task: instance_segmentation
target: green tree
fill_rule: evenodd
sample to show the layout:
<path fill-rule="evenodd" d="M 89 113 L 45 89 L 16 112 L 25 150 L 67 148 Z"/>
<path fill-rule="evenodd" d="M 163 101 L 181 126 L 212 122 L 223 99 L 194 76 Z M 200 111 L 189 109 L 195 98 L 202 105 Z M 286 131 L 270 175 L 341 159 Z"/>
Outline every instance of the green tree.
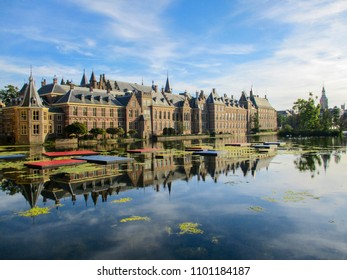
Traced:
<path fill-rule="evenodd" d="M 65 127 L 65 133 L 69 136 L 74 135 L 78 138 L 81 136 L 86 135 L 88 132 L 86 125 L 82 123 L 78 122 L 75 122 Z"/>
<path fill-rule="evenodd" d="M 98 135 L 103 135 L 107 132 L 103 129 L 101 128 L 93 128 L 88 132 L 91 133 L 93 135 L 94 139 L 96 139 Z"/>
<path fill-rule="evenodd" d="M 137 133 L 137 131 L 133 129 L 130 129 L 128 132 L 128 134 L 131 135 L 129 136 L 133 138 Z"/>
<path fill-rule="evenodd" d="M 19 92 L 18 87 L 12 86 L 14 85 L 6 85 L 4 89 L 0 90 L 0 99 L 7 105 L 9 105 L 10 104 L 12 99 L 15 98 L 17 98 L 19 96 Z"/>
<path fill-rule="evenodd" d="M 120 137 L 124 136 L 125 132 L 123 128 L 121 127 L 120 126 L 117 130 L 117 134 L 119 138 Z"/>
<path fill-rule="evenodd" d="M 251 131 L 254 133 L 258 133 L 260 130 L 259 120 L 259 116 L 258 113 L 256 113 L 252 116 L 251 123 L 251 127 L 252 125 Z"/>
<path fill-rule="evenodd" d="M 319 129 L 320 125 L 320 118 L 319 120 L 320 112 L 320 106 L 319 104 L 315 105 L 315 100 L 312 93 L 310 93 L 309 96 L 308 100 L 302 99 L 298 99 L 294 104 L 293 109 L 297 112 L 298 122 L 299 129 L 304 130 L 315 130 Z"/>
<path fill-rule="evenodd" d="M 113 135 L 112 136 L 113 139 L 115 134 L 116 135 L 118 131 L 118 129 L 116 128 L 111 127 L 106 129 L 106 133 Z"/>
<path fill-rule="evenodd" d="M 340 111 L 336 106 L 333 108 L 332 115 L 332 123 L 335 128 L 339 130 L 343 130 L 342 129 L 343 124 L 342 119 L 340 115 Z"/>
<path fill-rule="evenodd" d="M 327 131 L 331 129 L 333 122 L 332 115 L 329 110 L 326 109 L 322 111 L 320 119 L 320 123 L 322 130 Z"/>

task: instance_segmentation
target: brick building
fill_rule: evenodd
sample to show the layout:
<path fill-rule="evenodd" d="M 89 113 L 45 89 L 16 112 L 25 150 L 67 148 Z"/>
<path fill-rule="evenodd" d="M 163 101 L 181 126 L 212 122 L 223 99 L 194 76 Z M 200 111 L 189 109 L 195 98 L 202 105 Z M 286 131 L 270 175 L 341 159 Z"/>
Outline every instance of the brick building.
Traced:
<path fill-rule="evenodd" d="M 225 94 L 219 95 L 214 88 L 208 95 L 202 91 L 198 92 L 193 96 L 187 92 L 173 95 L 168 78 L 165 87 L 159 90 L 157 85 L 147 86 L 138 84 L 106 79 L 104 74 L 97 80 L 93 71 L 89 80 L 84 72 L 79 86 L 62 79 L 59 84 L 55 76 L 52 83 L 42 80 L 40 89 L 36 90 L 32 74 L 29 78 L 29 82 L 25 84 L 20 92 L 20 97 L 12 102 L 10 106 L 0 108 L 1 123 L 0 132 L 7 142 L 12 142 L 18 144 L 43 143 L 47 138 L 64 137 L 64 127 L 77 121 L 85 124 L 89 130 L 93 128 L 99 128 L 122 127 L 127 134 L 131 129 L 137 131 L 137 137 L 144 138 L 149 138 L 162 135 L 165 128 L 173 128 L 177 134 L 202 134 L 213 133 L 217 134 L 226 133 L 240 135 L 250 133 L 256 124 L 260 130 L 274 131 L 277 127 L 276 112 L 267 99 L 254 95 L 252 89 L 249 97 L 244 91 L 238 100 Z"/>

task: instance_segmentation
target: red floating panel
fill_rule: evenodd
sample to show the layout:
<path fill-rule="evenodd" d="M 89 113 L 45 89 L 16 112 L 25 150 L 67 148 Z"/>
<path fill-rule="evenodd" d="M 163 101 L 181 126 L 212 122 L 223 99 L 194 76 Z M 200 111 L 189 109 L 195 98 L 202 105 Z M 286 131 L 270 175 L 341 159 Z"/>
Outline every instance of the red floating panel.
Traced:
<path fill-rule="evenodd" d="M 70 151 L 52 152 L 46 152 L 42 154 L 49 157 L 53 157 L 70 156 L 89 155 L 98 155 L 99 153 L 94 151 L 88 150 L 80 150 L 76 151 Z"/>
<path fill-rule="evenodd" d="M 88 162 L 84 160 L 68 159 L 65 159 L 61 160 L 56 160 L 46 161 L 30 162 L 23 164 L 31 168 L 43 169 L 48 168 L 52 168 L 69 165 L 75 165 L 80 164 Z"/>

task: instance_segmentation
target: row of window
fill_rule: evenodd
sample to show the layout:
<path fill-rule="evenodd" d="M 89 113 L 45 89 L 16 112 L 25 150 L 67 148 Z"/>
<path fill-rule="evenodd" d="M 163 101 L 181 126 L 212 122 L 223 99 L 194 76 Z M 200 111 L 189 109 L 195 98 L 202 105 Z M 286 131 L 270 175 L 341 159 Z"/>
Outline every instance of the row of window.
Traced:
<path fill-rule="evenodd" d="M 117 112 L 118 119 L 119 118 L 123 117 L 123 110 L 120 108 L 116 109 L 112 108 L 100 108 L 93 107 L 91 110 L 92 116 L 98 116 L 98 112 L 100 109 L 100 115 L 103 117 L 109 116 L 110 117 L 114 117 L 115 115 L 116 110 Z M 80 115 L 85 116 L 89 116 L 90 114 L 88 107 L 73 107 L 72 110 L 72 115 L 74 116 L 78 116 Z M 80 110 L 82 110 L 82 114 L 80 114 Z"/>
<path fill-rule="evenodd" d="M 31 115 L 31 119 L 34 121 L 39 121 L 40 119 L 40 111 L 38 110 L 33 110 Z M 22 121 L 26 121 L 29 119 L 28 115 L 28 111 L 24 110 L 23 109 L 20 113 L 20 120 Z M 43 112 L 43 120 L 47 121 L 47 117 L 50 121 L 51 120 L 53 119 L 53 115 L 51 113 L 49 116 L 47 112 Z M 62 121 L 62 115 L 58 114 L 57 117 L 57 121 Z"/>
<path fill-rule="evenodd" d="M 33 124 L 32 127 L 32 135 L 39 135 L 41 132 L 41 128 L 40 124 Z M 43 133 L 46 134 L 46 133 L 50 133 L 50 134 L 54 133 L 53 125 L 51 124 L 47 125 L 49 126 L 45 125 L 44 128 Z M 20 129 L 20 134 L 23 135 L 28 135 L 28 126 L 25 124 L 21 124 Z M 62 135 L 63 129 L 62 125 L 57 125 L 57 133 Z"/>

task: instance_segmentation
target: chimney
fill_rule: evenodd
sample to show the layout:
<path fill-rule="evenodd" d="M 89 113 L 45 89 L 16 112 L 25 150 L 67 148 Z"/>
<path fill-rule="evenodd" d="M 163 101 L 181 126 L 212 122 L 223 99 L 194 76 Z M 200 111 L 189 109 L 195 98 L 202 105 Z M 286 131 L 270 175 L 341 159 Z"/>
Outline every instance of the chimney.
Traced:
<path fill-rule="evenodd" d="M 42 79 L 41 84 L 42 87 L 46 85 L 46 79 Z"/>
<path fill-rule="evenodd" d="M 267 99 L 267 95 L 265 95 L 265 99 Z"/>
<path fill-rule="evenodd" d="M 158 85 L 154 85 L 154 90 L 157 94 L 158 90 Z"/>
<path fill-rule="evenodd" d="M 70 83 L 70 90 L 74 89 L 74 84 L 72 83 Z"/>
<path fill-rule="evenodd" d="M 57 84 L 57 79 L 56 74 L 53 79 L 53 83 L 56 84 Z"/>
<path fill-rule="evenodd" d="M 217 93 L 216 92 L 215 88 L 213 88 L 212 91 L 213 94 Z"/>

